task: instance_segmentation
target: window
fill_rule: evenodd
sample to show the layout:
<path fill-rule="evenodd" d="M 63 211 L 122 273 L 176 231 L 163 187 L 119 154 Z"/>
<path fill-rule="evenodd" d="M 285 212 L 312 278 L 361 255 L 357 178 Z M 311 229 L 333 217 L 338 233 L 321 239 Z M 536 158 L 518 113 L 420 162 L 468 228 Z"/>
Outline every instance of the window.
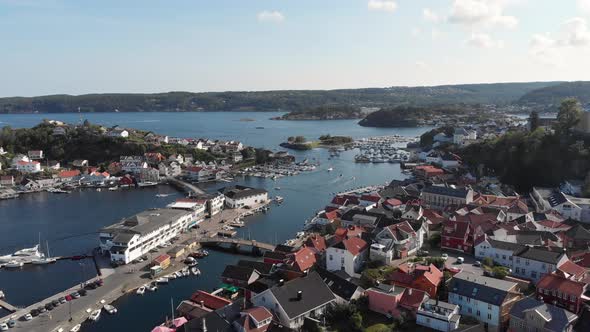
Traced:
<path fill-rule="evenodd" d="M 491 314 L 489 312 L 487 316 L 488 320 L 491 320 L 492 318 Z"/>
<path fill-rule="evenodd" d="M 333 260 L 333 255 L 329 255 L 329 260 Z"/>
<path fill-rule="evenodd" d="M 492 308 L 491 304 L 488 304 L 488 310 L 491 310 Z"/>
<path fill-rule="evenodd" d="M 472 313 L 472 308 L 469 307 L 468 309 L 468 313 Z"/>
<path fill-rule="evenodd" d="M 506 255 L 502 255 L 502 259 L 506 260 Z"/>
<path fill-rule="evenodd" d="M 471 302 L 471 298 L 467 298 L 467 303 L 470 303 Z"/>
<path fill-rule="evenodd" d="M 476 314 L 478 317 L 481 316 L 480 310 L 477 310 Z"/>

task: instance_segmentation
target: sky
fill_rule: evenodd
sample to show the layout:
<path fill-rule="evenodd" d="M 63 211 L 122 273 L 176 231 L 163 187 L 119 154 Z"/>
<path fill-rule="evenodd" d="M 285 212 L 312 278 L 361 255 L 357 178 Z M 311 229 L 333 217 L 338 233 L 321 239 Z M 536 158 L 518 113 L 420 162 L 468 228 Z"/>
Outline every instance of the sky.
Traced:
<path fill-rule="evenodd" d="M 326 89 L 501 82 L 590 80 L 590 0 L 162 0 L 0 0 L 0 96 L 31 96 L 62 93 L 73 94 L 118 92 L 215 91 L 305 89 Z"/>

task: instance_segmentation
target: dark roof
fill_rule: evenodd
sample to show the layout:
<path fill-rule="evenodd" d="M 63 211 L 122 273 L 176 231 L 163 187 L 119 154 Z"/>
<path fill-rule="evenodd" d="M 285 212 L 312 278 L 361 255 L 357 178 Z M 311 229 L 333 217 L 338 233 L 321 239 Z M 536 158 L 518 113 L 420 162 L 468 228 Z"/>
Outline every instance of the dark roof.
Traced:
<path fill-rule="evenodd" d="M 222 274 L 222 277 L 227 278 L 229 278 L 242 281 L 247 281 L 249 280 L 253 273 L 257 273 L 257 272 L 254 268 L 250 267 L 237 266 L 233 265 L 227 265 L 225 269 Z"/>
<path fill-rule="evenodd" d="M 243 186 L 237 185 L 235 186 L 225 187 L 218 190 L 222 193 L 227 197 L 234 199 L 240 199 L 267 193 L 267 191 L 263 189 L 254 188 Z"/>
<path fill-rule="evenodd" d="M 581 225 L 577 224 L 565 232 L 565 233 L 568 237 L 580 240 L 590 240 L 590 231 L 585 228 Z"/>
<path fill-rule="evenodd" d="M 508 293 L 517 284 L 515 283 L 497 279 L 473 274 L 465 272 L 461 272 L 452 278 L 449 288 L 449 292 L 475 299 L 479 301 L 491 304 L 498 306 L 502 304 Z"/>
<path fill-rule="evenodd" d="M 277 252 L 265 251 L 263 255 L 264 258 L 268 258 L 276 260 L 285 260 L 286 258 L 286 254 L 283 252 Z"/>
<path fill-rule="evenodd" d="M 193 319 L 183 325 L 184 332 L 203 332 L 207 331 L 224 332 L 232 332 L 234 331 L 230 322 L 225 319 L 221 317 L 215 312 L 211 312 L 203 317 L 203 319 Z M 206 328 L 203 328 L 203 322 L 205 323 Z"/>
<path fill-rule="evenodd" d="M 260 274 L 269 275 L 271 272 L 274 266 L 274 264 L 261 262 L 260 261 L 240 260 L 237 265 L 241 267 L 249 267 L 257 270 Z"/>
<path fill-rule="evenodd" d="M 342 298 L 349 302 L 356 291 L 359 287 L 357 285 L 334 273 L 321 268 L 319 268 L 316 270 L 326 284 L 334 294 Z"/>
<path fill-rule="evenodd" d="M 468 190 L 461 188 L 454 188 L 438 186 L 430 186 L 425 188 L 421 191 L 424 193 L 429 193 L 433 194 L 449 196 L 461 198 L 465 198 L 468 194 Z"/>
<path fill-rule="evenodd" d="M 330 289 L 324 282 L 317 272 L 311 272 L 308 276 L 292 280 L 286 283 L 282 286 L 277 286 L 270 289 L 272 293 L 289 318 L 295 318 L 314 309 L 327 304 L 335 300 L 335 296 Z M 302 291 L 302 300 L 297 300 L 298 291 Z"/>
<path fill-rule="evenodd" d="M 523 251 L 514 255 L 522 258 L 526 258 L 531 260 L 545 262 L 545 263 L 556 264 L 559 260 L 563 253 L 562 251 L 550 251 L 545 249 L 528 247 Z"/>
<path fill-rule="evenodd" d="M 564 331 L 567 326 L 578 317 L 576 315 L 566 310 L 550 304 L 547 304 L 541 301 L 531 297 L 527 297 L 517 302 L 512 308 L 509 315 L 524 319 L 525 313 L 531 310 L 535 310 L 547 320 L 549 320 L 544 326 L 546 330 L 557 331 Z"/>
<path fill-rule="evenodd" d="M 297 248 L 295 247 L 282 244 L 280 244 L 275 247 L 275 251 L 278 252 L 287 253 L 291 253 L 297 251 Z"/>
<path fill-rule="evenodd" d="M 563 193 L 559 192 L 555 192 L 547 198 L 548 202 L 550 203 L 551 207 L 554 207 L 566 202 L 567 202 L 567 199 Z"/>
<path fill-rule="evenodd" d="M 494 240 L 488 238 L 487 240 L 494 248 L 499 249 L 517 252 L 526 248 L 525 246 L 518 243 L 507 242 Z"/>
<path fill-rule="evenodd" d="M 516 232 L 516 241 L 521 244 L 526 245 L 526 244 L 535 245 L 543 245 L 548 240 L 556 242 L 560 239 L 554 234 L 550 232 L 546 231 L 524 230 L 520 230 Z"/>

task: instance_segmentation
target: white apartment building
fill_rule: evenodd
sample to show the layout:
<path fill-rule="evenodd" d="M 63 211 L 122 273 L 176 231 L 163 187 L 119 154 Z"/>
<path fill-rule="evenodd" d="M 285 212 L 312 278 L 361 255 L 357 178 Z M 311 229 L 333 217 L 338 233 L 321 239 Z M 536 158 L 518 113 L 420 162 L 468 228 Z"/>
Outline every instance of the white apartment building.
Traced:
<path fill-rule="evenodd" d="M 36 161 L 21 161 L 17 162 L 16 167 L 17 171 L 24 173 L 34 173 L 41 172 L 41 167 L 40 162 Z"/>
<path fill-rule="evenodd" d="M 102 229 L 99 234 L 99 243 L 101 251 L 110 253 L 110 257 L 112 262 L 127 264 L 146 254 L 152 249 L 170 240 L 178 234 L 187 230 L 190 226 L 193 217 L 190 211 L 175 209 L 150 209 L 137 214 L 118 223 Z"/>
<path fill-rule="evenodd" d="M 443 332 L 449 332 L 458 328 L 460 320 L 459 307 L 460 306 L 440 301 L 434 299 L 430 299 L 421 305 L 416 314 L 416 323 L 419 325 Z"/>

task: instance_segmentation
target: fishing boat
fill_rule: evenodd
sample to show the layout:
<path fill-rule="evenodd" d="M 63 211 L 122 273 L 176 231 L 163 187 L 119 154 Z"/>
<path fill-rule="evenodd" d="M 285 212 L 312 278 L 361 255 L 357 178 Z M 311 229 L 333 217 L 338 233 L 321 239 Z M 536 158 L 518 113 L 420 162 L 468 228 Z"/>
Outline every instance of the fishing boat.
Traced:
<path fill-rule="evenodd" d="M 103 308 L 106 312 L 112 315 L 117 313 L 117 309 L 113 306 L 108 304 L 105 304 Z"/>
<path fill-rule="evenodd" d="M 165 277 L 161 277 L 156 280 L 156 283 L 161 284 L 167 284 L 169 282 L 169 278 Z"/>
<path fill-rule="evenodd" d="M 78 324 L 76 325 L 70 329 L 70 332 L 76 332 L 80 331 L 81 327 L 81 324 Z"/>
<path fill-rule="evenodd" d="M 34 259 L 32 260 L 32 264 L 37 265 L 44 265 L 54 263 L 58 260 L 50 256 L 48 243 L 46 240 L 47 254 L 45 257 L 37 258 L 39 259 Z"/>
<path fill-rule="evenodd" d="M 194 267 L 193 267 L 190 269 L 192 274 L 196 276 L 198 276 L 202 273 L 201 272 L 198 268 Z"/>
<path fill-rule="evenodd" d="M 14 260 L 7 262 L 4 266 L 4 267 L 9 268 L 19 268 L 23 267 L 24 263 L 21 261 Z"/>
<path fill-rule="evenodd" d="M 178 271 L 176 272 L 175 273 L 176 277 L 179 278 L 183 277 L 184 276 L 182 272 Z"/>
<path fill-rule="evenodd" d="M 100 318 L 101 310 L 97 310 L 99 309 L 92 311 L 88 319 L 94 321 L 96 321 Z"/>
<path fill-rule="evenodd" d="M 136 292 L 139 295 L 143 295 L 145 292 L 146 287 L 144 286 L 142 286 L 138 288 Z"/>

